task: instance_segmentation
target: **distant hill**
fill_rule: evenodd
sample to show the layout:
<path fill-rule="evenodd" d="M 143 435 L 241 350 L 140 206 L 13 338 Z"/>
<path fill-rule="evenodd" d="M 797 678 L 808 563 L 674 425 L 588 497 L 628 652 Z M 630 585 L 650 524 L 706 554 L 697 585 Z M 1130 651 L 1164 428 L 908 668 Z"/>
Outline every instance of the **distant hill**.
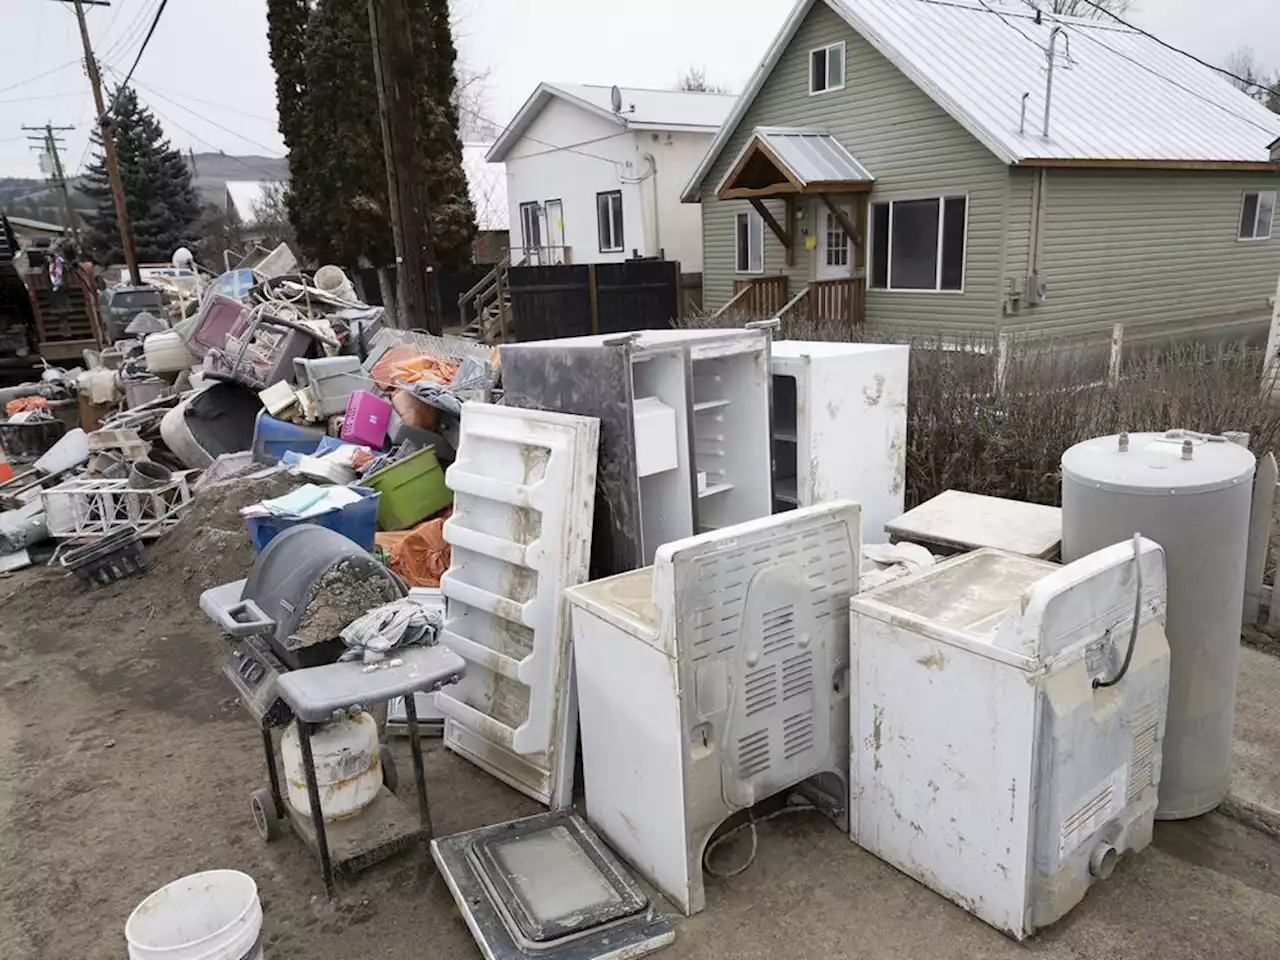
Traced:
<path fill-rule="evenodd" d="M 225 182 L 237 180 L 271 180 L 288 181 L 288 160 L 254 155 L 239 156 L 217 153 L 198 153 L 188 157 L 188 163 L 194 160 L 195 175 L 193 183 L 203 203 L 223 207 L 225 203 Z M 41 179 L 0 177 L 0 210 L 8 214 L 55 222 L 59 220 L 59 204 L 57 196 L 47 181 Z M 72 206 L 78 210 L 92 209 L 89 200 L 77 190 L 78 178 L 71 178 Z"/>

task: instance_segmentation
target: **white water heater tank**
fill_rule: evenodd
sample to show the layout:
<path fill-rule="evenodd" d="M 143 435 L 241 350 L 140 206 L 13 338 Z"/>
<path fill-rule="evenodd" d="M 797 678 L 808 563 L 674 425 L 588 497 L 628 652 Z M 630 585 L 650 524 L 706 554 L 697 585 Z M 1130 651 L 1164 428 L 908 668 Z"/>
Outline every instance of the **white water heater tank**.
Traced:
<path fill-rule="evenodd" d="M 1247 448 L 1222 438 L 1173 430 L 1162 433 L 1123 434 L 1085 441 L 1070 448 L 1062 459 L 1063 561 L 1067 563 L 1138 533 L 1164 546 L 1167 562 L 1168 594 L 1167 635 L 1171 653 L 1170 695 L 1157 819 L 1178 819 L 1196 816 L 1216 807 L 1227 795 L 1231 772 L 1233 727 L 1248 534 L 1255 458 Z"/>

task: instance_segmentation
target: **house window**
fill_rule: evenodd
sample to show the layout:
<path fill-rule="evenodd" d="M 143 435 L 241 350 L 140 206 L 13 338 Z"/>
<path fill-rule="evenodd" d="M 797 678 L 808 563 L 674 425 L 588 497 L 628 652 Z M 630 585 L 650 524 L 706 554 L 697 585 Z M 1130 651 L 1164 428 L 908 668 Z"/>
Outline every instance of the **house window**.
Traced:
<path fill-rule="evenodd" d="M 1263 191 L 1261 192 L 1245 192 L 1243 199 L 1238 236 L 1240 240 L 1259 240 L 1270 239 L 1276 196 L 1275 191 Z"/>
<path fill-rule="evenodd" d="M 871 204 L 871 247 L 870 284 L 873 289 L 896 290 L 961 291 L 963 287 L 966 236 L 967 202 L 966 197 L 947 197 Z"/>
<path fill-rule="evenodd" d="M 763 219 L 754 211 L 737 213 L 735 224 L 735 270 L 739 273 L 759 274 L 764 271 L 763 256 Z"/>
<path fill-rule="evenodd" d="M 525 251 L 532 251 L 536 254 L 537 249 L 542 246 L 541 237 L 540 210 L 538 202 L 531 202 L 527 203 L 521 203 L 519 208 L 520 214 L 521 236 L 522 245 Z"/>
<path fill-rule="evenodd" d="M 831 212 L 827 211 L 825 217 L 826 242 L 825 247 L 825 259 L 827 267 L 847 267 L 849 263 L 849 238 L 839 221 Z"/>
<path fill-rule="evenodd" d="M 618 252 L 624 250 L 622 195 L 620 191 L 597 193 L 598 232 L 600 252 Z"/>
<path fill-rule="evenodd" d="M 810 86 L 809 91 L 811 95 L 841 89 L 845 86 L 845 44 L 844 41 L 810 51 Z"/>

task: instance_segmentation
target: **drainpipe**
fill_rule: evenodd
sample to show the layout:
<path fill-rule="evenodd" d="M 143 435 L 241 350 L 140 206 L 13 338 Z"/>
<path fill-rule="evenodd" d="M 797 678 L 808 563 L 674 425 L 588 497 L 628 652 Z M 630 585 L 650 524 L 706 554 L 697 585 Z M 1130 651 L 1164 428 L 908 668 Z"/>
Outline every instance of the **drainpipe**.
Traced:
<path fill-rule="evenodd" d="M 656 160 L 652 153 L 645 153 L 644 158 L 649 162 L 652 185 L 654 235 L 654 247 L 651 255 L 656 256 L 663 248 L 661 239 L 659 205 L 658 180 L 658 170 Z"/>

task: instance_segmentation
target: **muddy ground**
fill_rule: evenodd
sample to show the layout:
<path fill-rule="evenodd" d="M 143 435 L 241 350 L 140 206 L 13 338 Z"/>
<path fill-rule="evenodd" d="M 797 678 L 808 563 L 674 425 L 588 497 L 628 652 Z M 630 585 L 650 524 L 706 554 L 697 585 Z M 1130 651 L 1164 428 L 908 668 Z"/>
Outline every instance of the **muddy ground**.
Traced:
<path fill-rule="evenodd" d="M 472 960 L 480 955 L 426 854 L 417 851 L 341 884 L 336 902 L 326 901 L 317 864 L 288 833 L 272 846 L 260 843 L 250 824 L 247 794 L 265 782 L 259 735 L 217 673 L 227 647 L 195 605 L 200 589 L 244 574 L 250 557 L 233 510 L 204 503 L 199 516 L 157 546 L 151 573 L 94 591 L 45 570 L 0 580 L 0 912 L 0 956 L 8 960 L 116 960 L 124 956 L 123 925 L 132 907 L 156 887 L 189 872 L 218 867 L 239 868 L 256 878 L 264 902 L 267 957 L 307 960 Z M 1057 960 L 1188 960 L 1205 957 L 1268 960 L 1280 957 L 1280 844 L 1218 816 L 1158 828 L 1156 847 L 1127 862 L 1060 925 L 1020 947 L 848 842 L 830 823 L 809 813 L 762 825 L 758 861 L 735 881 L 708 881 L 708 909 L 680 923 L 670 959 L 841 957 L 892 960 L 1047 957 Z M 426 761 L 437 832 L 447 833 L 536 812 L 536 805 L 433 744 Z M 400 771 L 411 769 L 404 748 L 396 747 Z"/>

